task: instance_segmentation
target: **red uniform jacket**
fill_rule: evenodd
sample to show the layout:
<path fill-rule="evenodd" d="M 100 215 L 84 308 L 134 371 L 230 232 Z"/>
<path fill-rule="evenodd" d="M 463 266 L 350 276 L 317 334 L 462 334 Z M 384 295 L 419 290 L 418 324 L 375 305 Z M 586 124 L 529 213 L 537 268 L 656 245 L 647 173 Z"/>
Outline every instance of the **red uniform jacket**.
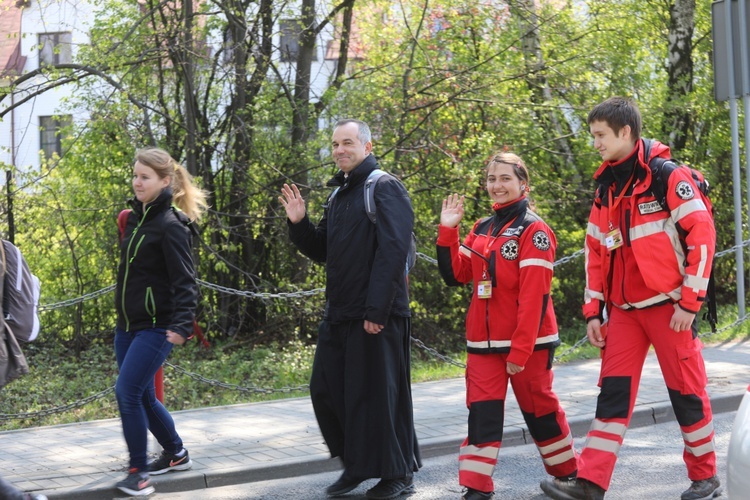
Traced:
<path fill-rule="evenodd" d="M 610 162 L 604 162 L 593 176 L 600 184 L 590 215 L 585 241 L 585 257 L 586 285 L 583 310 L 585 318 L 602 317 L 603 307 L 608 303 L 611 287 L 608 281 L 614 252 L 607 248 L 607 235 L 612 230 L 610 220 L 625 220 L 625 227 L 620 227 L 624 245 L 630 246 L 637 263 L 637 270 L 646 286 L 655 293 L 648 299 L 627 307 L 642 308 L 671 300 L 687 311 L 698 312 L 705 297 L 715 249 L 715 231 L 712 217 L 696 186 L 688 168 L 676 168 L 669 177 L 666 192 L 667 211 L 663 208 L 650 191 L 652 172 L 643 156 L 643 143 L 639 139 L 636 149 L 635 175 L 632 196 L 624 199 L 617 208 L 620 214 L 613 218 L 609 210 L 610 193 L 616 194 Z M 669 147 L 654 140 L 649 160 L 657 156 L 670 159 Z M 627 275 L 624 283 L 627 288 Z"/>
<path fill-rule="evenodd" d="M 556 243 L 554 234 L 547 224 L 527 208 L 528 200 L 524 197 L 518 202 L 497 210 L 496 215 L 478 221 L 460 246 L 458 228 L 439 227 L 437 246 L 438 262 L 442 278 L 450 285 L 460 285 L 473 282 L 474 291 L 466 319 L 467 351 L 474 353 L 509 353 L 507 361 L 523 367 L 534 350 L 553 348 L 560 344 L 557 325 L 550 294 Z M 491 282 L 491 298 L 479 298 L 477 291 L 479 284 Z M 507 222 L 499 227 L 504 218 Z"/>

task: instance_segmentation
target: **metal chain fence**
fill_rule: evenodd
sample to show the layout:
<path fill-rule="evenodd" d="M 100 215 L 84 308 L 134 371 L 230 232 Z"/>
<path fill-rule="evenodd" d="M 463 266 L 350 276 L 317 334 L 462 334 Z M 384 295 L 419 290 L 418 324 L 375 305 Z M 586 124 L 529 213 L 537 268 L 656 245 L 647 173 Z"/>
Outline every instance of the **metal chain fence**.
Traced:
<path fill-rule="evenodd" d="M 269 388 L 231 384 L 208 378 L 165 361 L 166 366 L 194 380 L 216 387 L 252 394 L 271 394 L 278 393 L 285 394 L 308 391 L 310 385 L 291 386 L 279 388 Z M 33 412 L 0 414 L 0 422 L 8 420 L 38 418 L 64 412 L 81 407 L 92 402 L 106 397 L 115 391 L 113 386 L 87 397 L 64 405 Z M 219 292 L 264 300 L 307 297 L 323 293 L 326 289 L 320 288 L 307 291 L 283 292 L 274 293 L 268 292 L 259 293 L 234 289 L 200 280 L 196 281 L 202 286 Z M 115 290 L 115 285 L 111 285 L 100 290 L 70 300 L 39 306 L 39 311 L 48 311 L 77 304 L 106 294 Z M 424 344 L 421 340 L 412 337 L 413 344 L 439 360 L 464 369 L 465 364 L 442 354 L 435 349 Z M 704 338 L 714 336 L 737 326 L 748 320 L 750 313 L 715 331 L 703 333 L 698 336 Z M 585 335 L 573 345 L 555 357 L 556 361 L 573 353 L 589 340 Z M 750 238 L 739 244 L 715 254 L 716 259 L 733 253 L 739 249 L 750 245 Z M 555 262 L 554 266 L 562 265 L 576 259 L 585 253 L 582 249 Z M 418 251 L 417 256 L 436 266 L 437 260 Z"/>
<path fill-rule="evenodd" d="M 245 393 L 261 394 L 290 393 L 309 390 L 309 384 L 278 388 L 265 388 L 254 386 L 244 386 L 222 382 L 217 380 L 207 378 L 199 374 L 187 370 L 179 366 L 165 361 L 165 365 L 186 376 L 194 380 L 216 387 L 233 390 Z"/>
<path fill-rule="evenodd" d="M 67 404 L 47 409 L 25 413 L 0 414 L 0 422 L 8 420 L 21 419 L 25 419 L 43 417 L 64 412 L 84 406 L 89 403 L 105 397 L 114 392 L 115 388 L 114 385 L 100 392 L 77 401 Z"/>

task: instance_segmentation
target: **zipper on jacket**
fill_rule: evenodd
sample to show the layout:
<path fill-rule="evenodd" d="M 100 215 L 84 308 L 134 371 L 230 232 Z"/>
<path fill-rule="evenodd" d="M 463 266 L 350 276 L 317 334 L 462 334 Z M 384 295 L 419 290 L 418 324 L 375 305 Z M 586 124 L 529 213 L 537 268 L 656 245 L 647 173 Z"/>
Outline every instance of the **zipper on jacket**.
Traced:
<path fill-rule="evenodd" d="M 132 255 L 128 260 L 128 264 L 132 263 L 137 254 L 139 250 L 139 248 L 145 237 L 145 234 L 144 234 L 140 236 L 140 237 L 134 251 Z"/>
<path fill-rule="evenodd" d="M 126 252 L 126 257 L 125 268 L 121 293 L 122 297 L 121 302 L 121 308 L 124 320 L 125 320 L 125 331 L 130 331 L 129 320 L 125 307 L 126 297 L 126 291 L 130 265 L 140 245 L 145 237 L 145 234 L 141 236 L 137 244 L 132 259 L 130 256 L 130 252 L 134 239 L 140 228 L 145 220 L 147 214 L 151 207 L 148 207 L 139 221 L 130 238 Z"/>
<path fill-rule="evenodd" d="M 624 227 L 623 242 L 624 240 L 623 246 L 631 247 L 631 241 L 629 236 L 630 222 L 630 209 L 626 209 L 624 212 L 624 218 L 622 226 Z M 624 256 L 624 251 L 622 250 L 619 252 L 622 265 L 623 275 L 621 282 L 622 297 L 625 304 L 631 305 L 625 293 L 626 288 L 625 286 L 625 282 L 627 278 L 627 271 Z"/>
<path fill-rule="evenodd" d="M 490 307 L 489 300 L 485 300 L 486 304 L 486 310 L 485 314 L 486 324 L 487 346 L 488 349 L 492 348 L 491 347 L 490 320 Z"/>
<path fill-rule="evenodd" d="M 485 300 L 486 304 L 485 316 L 486 324 L 487 348 L 491 350 L 491 343 L 490 320 L 490 299 Z M 495 274 L 494 270 L 490 271 L 489 266 L 489 258 L 488 261 L 488 272 L 490 275 L 490 282 L 491 282 L 490 286 L 492 287 L 492 278 Z M 488 239 L 492 235 L 488 233 L 486 236 Z"/>

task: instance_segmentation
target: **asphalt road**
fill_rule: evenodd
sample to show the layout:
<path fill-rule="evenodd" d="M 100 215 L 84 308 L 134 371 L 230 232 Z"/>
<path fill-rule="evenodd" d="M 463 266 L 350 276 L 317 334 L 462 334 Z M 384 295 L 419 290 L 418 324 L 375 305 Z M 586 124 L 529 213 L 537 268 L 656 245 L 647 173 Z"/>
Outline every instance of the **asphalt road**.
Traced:
<path fill-rule="evenodd" d="M 681 435 L 676 422 L 671 422 L 628 430 L 611 487 L 606 496 L 607 500 L 662 499 L 678 499 L 682 491 L 689 486 L 682 457 Z M 151 498 L 157 500 L 241 500 L 252 499 L 275 500 L 317 500 L 325 498 L 324 489 L 338 478 L 339 473 L 335 472 L 269 481 L 242 484 L 224 487 L 177 493 L 155 494 Z M 500 449 L 500 461 L 494 473 L 496 499 L 516 499 L 541 500 L 548 498 L 540 491 L 539 482 L 545 475 L 537 450 L 531 445 Z M 457 483 L 457 455 L 447 455 L 425 460 L 423 469 L 415 476 L 416 493 L 402 499 L 425 500 L 459 499 L 461 490 Z M 726 454 L 735 412 L 728 412 L 715 415 L 716 443 L 718 452 L 719 474 L 722 484 L 726 484 Z M 340 498 L 355 500 L 363 499 L 365 490 L 377 482 L 370 479 L 348 495 Z M 577 436 L 576 443 L 578 450 L 583 445 L 583 438 Z"/>

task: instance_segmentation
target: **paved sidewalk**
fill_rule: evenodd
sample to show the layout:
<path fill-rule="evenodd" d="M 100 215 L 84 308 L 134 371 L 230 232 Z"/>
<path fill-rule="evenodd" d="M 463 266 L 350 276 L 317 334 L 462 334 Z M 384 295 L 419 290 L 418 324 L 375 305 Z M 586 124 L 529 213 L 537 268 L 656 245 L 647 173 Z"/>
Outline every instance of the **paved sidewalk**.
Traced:
<path fill-rule="evenodd" d="M 177 425 L 194 463 L 193 470 L 156 476 L 153 480 L 158 492 L 183 491 L 336 470 L 340 468 L 338 460 L 331 460 L 316 424 L 309 397 L 173 412 Z M 124 498 L 113 487 L 125 475 L 127 454 L 118 419 L 108 420 L 4 432 L 0 432 L 0 475 L 26 491 L 41 491 L 53 499 L 85 499 Z M 416 384 L 413 388 L 416 426 L 423 455 L 427 457 L 456 452 L 466 432 L 467 411 L 465 407 L 463 378 Z M 750 382 L 750 342 L 746 341 L 708 346 L 704 351 L 709 381 L 709 392 L 715 413 L 736 410 Z M 593 416 L 597 397 L 598 359 L 555 366 L 554 387 L 568 416 L 575 438 L 584 437 Z M 655 356 L 651 352 L 646 362 L 631 428 L 675 419 Z M 514 397 L 510 390 L 506 406 L 504 446 L 531 443 Z M 155 442 L 151 442 L 151 452 L 157 453 Z M 577 438 L 576 443 L 579 449 L 583 441 Z"/>

